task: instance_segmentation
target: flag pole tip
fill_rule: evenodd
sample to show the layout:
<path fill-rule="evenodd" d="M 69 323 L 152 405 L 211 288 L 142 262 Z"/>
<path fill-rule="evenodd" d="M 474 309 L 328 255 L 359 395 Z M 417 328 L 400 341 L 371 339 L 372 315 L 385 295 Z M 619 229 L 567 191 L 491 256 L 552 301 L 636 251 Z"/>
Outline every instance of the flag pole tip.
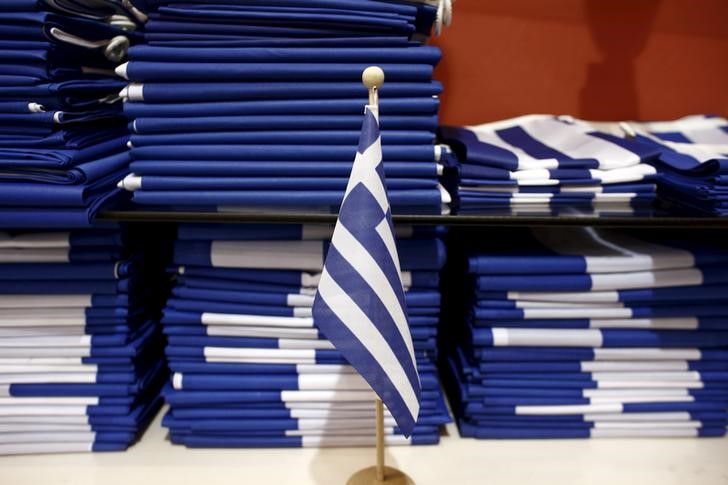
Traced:
<path fill-rule="evenodd" d="M 363 72 L 362 77 L 362 81 L 365 86 L 369 89 L 377 89 L 381 87 L 384 82 L 385 77 L 384 72 L 380 67 L 376 66 L 371 66 L 366 68 Z"/>

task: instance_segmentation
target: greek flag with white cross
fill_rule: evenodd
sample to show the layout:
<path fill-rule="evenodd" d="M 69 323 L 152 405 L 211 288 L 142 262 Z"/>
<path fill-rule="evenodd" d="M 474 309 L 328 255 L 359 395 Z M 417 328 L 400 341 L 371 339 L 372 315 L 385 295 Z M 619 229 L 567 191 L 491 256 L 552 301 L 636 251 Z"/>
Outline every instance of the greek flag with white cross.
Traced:
<path fill-rule="evenodd" d="M 382 159 L 381 141 L 376 110 L 368 106 L 365 113 L 358 149 L 339 214 L 313 306 L 313 315 L 315 324 L 371 386 L 390 411 L 402 433 L 407 437 L 411 434 L 419 414 L 421 389 L 409 327 L 389 201 L 387 196 Z"/>

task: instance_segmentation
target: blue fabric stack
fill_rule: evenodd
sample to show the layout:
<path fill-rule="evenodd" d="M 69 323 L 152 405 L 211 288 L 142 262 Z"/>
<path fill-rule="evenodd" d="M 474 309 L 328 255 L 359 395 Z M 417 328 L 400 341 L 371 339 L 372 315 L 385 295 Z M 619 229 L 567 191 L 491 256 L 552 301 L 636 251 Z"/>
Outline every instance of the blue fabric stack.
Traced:
<path fill-rule="evenodd" d="M 317 328 L 310 312 L 332 230 L 331 226 L 269 225 L 218 226 L 212 225 L 181 225 L 173 256 L 178 280 L 165 309 L 162 323 L 168 342 L 166 352 L 173 379 L 164 394 L 171 407 L 162 424 L 170 428 L 172 442 L 190 447 L 290 447 L 370 445 L 374 443 L 374 393 Z M 439 270 L 445 261 L 444 247 L 435 229 L 398 228 L 398 244 L 411 328 L 423 390 L 422 411 L 414 434 L 407 439 L 399 433 L 388 410 L 385 415 L 386 438 L 389 445 L 432 444 L 439 442 L 439 426 L 449 421 L 435 367 L 437 327 L 440 307 Z"/>
<path fill-rule="evenodd" d="M 728 215 L 728 119 L 713 116 L 695 115 L 668 122 L 639 123 L 627 122 L 636 135 L 635 139 L 643 143 L 653 145 L 660 149 L 661 154 L 655 166 L 660 172 L 658 196 L 674 207 L 720 216 Z"/>
<path fill-rule="evenodd" d="M 125 84 L 114 77 L 113 68 L 124 58 L 128 45 L 136 40 L 134 16 L 117 1 L 81 2 L 70 0 L 5 0 L 0 3 L 0 227 L 84 227 L 103 204 L 121 193 L 114 185 L 128 173 L 127 132 L 118 93 Z"/>
<path fill-rule="evenodd" d="M 192 210 L 236 210 L 243 209 L 336 211 L 340 204 L 354 157 L 368 94 L 361 82 L 362 71 L 369 65 L 381 65 L 387 77 L 380 94 L 383 153 L 389 193 L 394 212 L 438 214 L 449 209 L 450 194 L 440 186 L 440 148 L 434 145 L 441 84 L 432 80 L 433 69 L 441 57 L 439 48 L 422 45 L 435 20 L 436 10 L 432 5 L 393 1 L 355 0 L 280 1 L 222 0 L 193 3 L 180 0 L 146 0 L 150 18 L 145 27 L 146 45 L 131 47 L 128 61 L 116 71 L 132 83 L 124 90 L 126 113 L 132 120 L 132 174 L 120 185 L 134 192 L 133 200 L 140 205 Z"/>
<path fill-rule="evenodd" d="M 162 361 L 162 344 L 158 324 L 157 291 L 161 286 L 153 271 L 155 263 L 149 263 L 144 253 L 129 250 L 126 231 L 117 229 L 90 229 L 69 232 L 33 233 L 0 233 L 0 455 L 11 454 L 124 450 L 133 442 L 161 404 L 160 389 L 165 380 L 166 370 Z"/>
<path fill-rule="evenodd" d="M 643 212 L 650 208 L 655 198 L 656 169 L 649 163 L 657 159 L 660 152 L 655 146 L 600 132 L 589 124 L 566 117 L 557 117 L 546 115 L 531 115 L 523 117 L 475 126 L 461 127 L 441 127 L 440 139 L 450 146 L 459 163 L 459 186 L 457 204 L 459 213 L 481 213 L 552 214 L 580 212 L 608 215 L 623 215 Z"/>
<path fill-rule="evenodd" d="M 463 436 L 485 438 L 713 437 L 725 435 L 728 412 L 728 251 L 718 246 L 663 238 L 659 244 L 617 233 L 587 229 L 536 231 L 533 238 L 521 237 L 508 251 L 483 250 L 484 244 L 473 245 L 468 252 L 466 290 L 472 296 L 458 337 L 449 346 L 447 367 L 451 399 Z"/>

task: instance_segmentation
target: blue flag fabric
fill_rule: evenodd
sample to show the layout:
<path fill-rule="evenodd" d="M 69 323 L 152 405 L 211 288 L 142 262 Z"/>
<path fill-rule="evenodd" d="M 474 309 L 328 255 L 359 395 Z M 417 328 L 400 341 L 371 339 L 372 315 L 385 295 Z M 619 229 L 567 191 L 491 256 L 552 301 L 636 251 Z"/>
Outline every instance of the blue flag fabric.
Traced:
<path fill-rule="evenodd" d="M 414 428 L 420 407 L 420 384 L 407 318 L 407 313 L 391 219 L 391 212 L 386 192 L 378 122 L 372 108 L 367 107 L 358 150 L 322 274 L 313 308 L 314 317 L 323 333 L 359 372 L 385 403 L 404 434 L 408 437 Z"/>

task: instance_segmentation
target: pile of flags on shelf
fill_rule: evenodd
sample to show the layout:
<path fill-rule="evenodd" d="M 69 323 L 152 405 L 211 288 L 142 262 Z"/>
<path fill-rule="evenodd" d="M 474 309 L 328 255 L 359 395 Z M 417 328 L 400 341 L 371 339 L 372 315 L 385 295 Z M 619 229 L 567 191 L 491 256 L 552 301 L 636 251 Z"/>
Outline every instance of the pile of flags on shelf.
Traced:
<path fill-rule="evenodd" d="M 672 121 L 648 122 L 593 122 L 576 120 L 568 116 L 530 115 L 481 125 L 464 127 L 444 126 L 440 128 L 440 140 L 450 146 L 442 157 L 447 160 L 454 159 L 459 167 L 458 213 L 480 213 L 561 214 L 588 213 L 606 215 L 641 214 L 649 210 L 655 198 L 659 198 L 659 209 L 674 213 L 699 213 L 720 216 L 728 213 L 726 181 L 728 174 L 728 120 L 717 116 L 695 115 Z"/>
<path fill-rule="evenodd" d="M 173 379 L 163 393 L 171 408 L 162 423 L 170 429 L 171 442 L 192 447 L 290 447 L 374 445 L 375 393 L 318 329 L 312 315 L 312 305 L 333 230 L 331 226 L 299 225 L 184 225 L 180 226 L 174 252 L 174 270 L 177 281 L 165 308 L 162 322 L 167 341 L 166 354 Z M 440 308 L 439 271 L 446 259 L 438 228 L 397 227 L 397 239 L 410 326 L 422 386 L 421 413 L 412 435 L 406 439 L 398 430 L 390 413 L 385 410 L 385 431 L 387 445 L 434 444 L 439 441 L 439 426 L 450 421 L 435 368 L 437 328 Z"/>
<path fill-rule="evenodd" d="M 271 3 L 255 1 L 211 1 L 199 4 L 178 0 L 146 1 L 149 20 L 145 26 L 145 45 L 131 47 L 128 62 L 116 68 L 119 75 L 131 82 L 123 91 L 125 112 L 131 120 L 132 173 L 119 185 L 133 192 L 133 200 L 140 205 L 192 210 L 215 210 L 258 209 L 335 211 L 340 205 L 356 150 L 368 92 L 361 82 L 362 70 L 375 63 L 384 69 L 386 80 L 380 94 L 382 141 L 389 195 L 395 213 L 448 213 L 451 198 L 438 179 L 444 173 L 440 147 L 434 145 L 441 84 L 432 80 L 433 70 L 442 55 L 437 47 L 423 45 L 438 15 L 435 5 L 398 1 L 330 0 L 311 2 L 284 0 Z"/>
<path fill-rule="evenodd" d="M 164 269 L 145 253 L 130 246 L 134 239 L 125 229 L 79 229 L 71 232 L 0 232 L 0 455 L 11 454 L 124 450 L 135 440 L 161 404 L 160 390 L 166 378 L 158 319 L 158 303 Z"/>
<path fill-rule="evenodd" d="M 630 122 L 620 123 L 619 127 L 638 142 L 657 147 L 660 151 L 660 156 L 655 165 L 659 172 L 658 194 L 661 200 L 681 212 L 699 212 L 715 216 L 728 215 L 728 120 L 716 116 L 694 115 L 671 121 L 644 123 Z"/>
<path fill-rule="evenodd" d="M 81 2 L 66 0 L 12 0 L 0 2 L 0 225 L 7 227 L 86 227 L 101 205 L 121 195 L 116 185 L 128 172 L 127 128 L 118 93 L 126 84 L 115 76 L 114 69 L 125 57 L 128 46 L 141 38 L 135 30 L 138 22 L 133 12 L 115 1 Z"/>
<path fill-rule="evenodd" d="M 460 214 L 477 213 L 553 214 L 580 212 L 607 215 L 625 215 L 643 212 L 651 206 L 656 196 L 655 185 L 657 170 L 653 165 L 660 152 L 658 148 L 599 131 L 589 124 L 566 117 L 557 117 L 546 115 L 530 115 L 497 122 L 465 127 L 444 126 L 440 128 L 440 139 L 451 147 L 459 166 L 457 209 Z"/>
<path fill-rule="evenodd" d="M 584 229 L 561 229 L 513 235 L 507 250 L 489 248 L 482 242 L 468 244 L 467 270 L 470 278 L 461 289 L 469 295 L 465 315 L 458 318 L 462 325 L 449 336 L 446 374 L 451 400 L 463 436 L 486 438 L 712 437 L 725 435 L 728 411 L 728 251 L 714 244 L 663 237 L 659 243 L 613 232 Z"/>

